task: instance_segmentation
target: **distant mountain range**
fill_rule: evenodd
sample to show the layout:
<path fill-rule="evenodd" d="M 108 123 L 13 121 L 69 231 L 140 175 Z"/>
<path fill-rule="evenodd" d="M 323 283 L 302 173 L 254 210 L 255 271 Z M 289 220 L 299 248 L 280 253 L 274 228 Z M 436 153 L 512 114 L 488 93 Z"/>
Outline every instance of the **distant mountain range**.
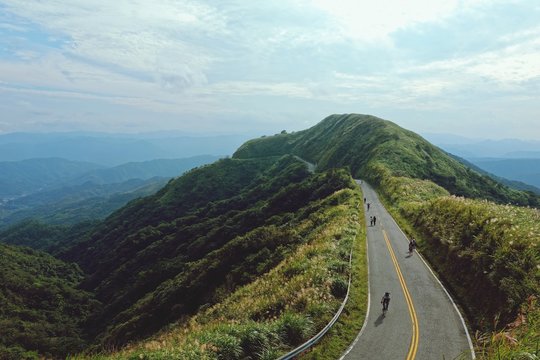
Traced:
<path fill-rule="evenodd" d="M 171 159 L 184 158 L 204 154 L 223 156 L 230 154 L 250 136 L 244 135 L 189 136 L 175 133 L 127 134 L 115 134 L 78 132 L 76 133 L 13 133 L 0 135 L 0 161 L 17 161 L 36 158 L 63 158 L 68 160 L 88 162 L 108 166 L 114 166 L 130 162 L 139 162 L 157 159 Z"/>
<path fill-rule="evenodd" d="M 540 193 L 540 141 L 528 141 L 512 139 L 496 140 L 488 140 L 472 139 L 453 135 L 443 134 L 424 134 L 425 137 L 439 147 L 452 154 L 465 159 L 479 168 L 498 177 L 500 181 L 512 186 L 525 190 L 529 190 Z M 531 184 L 531 188 L 526 186 Z"/>
<path fill-rule="evenodd" d="M 486 139 L 475 139 L 446 134 L 428 134 L 422 134 L 427 140 L 447 151 L 453 154 L 467 159 L 474 158 L 540 158 L 540 141 L 511 139 L 492 140 Z"/>
<path fill-rule="evenodd" d="M 169 179 L 180 175 L 190 169 L 213 162 L 220 157 L 205 155 L 181 159 L 161 159 L 135 163 L 129 163 L 109 168 L 99 165 L 56 158 L 48 159 L 34 159 L 0 163 L 0 227 L 12 224 L 27 218 L 34 218 L 53 224 L 71 224 L 81 221 L 103 218 L 129 201 L 138 197 L 150 195 L 166 184 Z"/>

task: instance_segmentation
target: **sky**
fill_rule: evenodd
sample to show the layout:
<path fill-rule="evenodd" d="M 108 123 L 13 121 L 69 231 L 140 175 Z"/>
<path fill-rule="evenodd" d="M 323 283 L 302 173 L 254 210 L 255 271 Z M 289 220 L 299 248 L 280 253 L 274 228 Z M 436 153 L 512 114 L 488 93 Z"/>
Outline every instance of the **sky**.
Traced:
<path fill-rule="evenodd" d="M 456 0 L 277 0 L 267 1 L 207 0 L 195 1 L 173 0 L 45 0 L 0 0 L 0 133 L 18 132 L 67 131 L 139 132 L 172 130 L 195 133 L 271 134 L 282 130 L 293 131 L 306 129 L 333 113 L 358 113 L 375 115 L 419 133 L 447 133 L 470 137 L 540 139 L 540 1 Z"/>

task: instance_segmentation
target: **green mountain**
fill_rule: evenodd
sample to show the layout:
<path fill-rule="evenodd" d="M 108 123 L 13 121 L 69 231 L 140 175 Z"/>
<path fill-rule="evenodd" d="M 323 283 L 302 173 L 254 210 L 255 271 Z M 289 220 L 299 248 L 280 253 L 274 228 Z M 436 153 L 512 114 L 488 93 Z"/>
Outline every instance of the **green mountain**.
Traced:
<path fill-rule="evenodd" d="M 311 175 L 304 163 L 290 155 L 281 158 L 227 159 L 193 170 L 174 180 L 154 195 L 132 202 L 112 215 L 85 241 L 81 242 L 61 255 L 61 259 L 77 262 L 87 275 L 82 288 L 93 293 L 104 305 L 103 312 L 95 314 L 88 331 L 106 346 L 116 345 L 151 334 L 171 322 L 196 312 L 199 307 L 214 303 L 239 286 L 250 282 L 274 267 L 304 241 L 294 226 L 317 209 L 313 204 L 341 189 L 354 187 L 352 180 L 344 171 L 332 171 Z"/>
<path fill-rule="evenodd" d="M 47 254 L 29 249 L 0 244 L 0 358 L 9 360 L 22 359 L 38 359 L 38 353 L 49 358 L 55 358 L 82 350 L 87 344 L 82 328 L 89 314 L 94 313 L 99 307 L 99 303 L 95 301 L 90 293 L 79 290 L 78 285 L 83 278 L 83 273 L 76 265 L 65 263 Z"/>
<path fill-rule="evenodd" d="M 9 226 L 26 219 L 32 218 L 51 224 L 66 225 L 84 221 L 104 218 L 114 211 L 133 199 L 151 194 L 163 187 L 170 178 L 180 175 L 188 170 L 217 160 L 217 156 L 206 155 L 180 159 L 161 159 L 144 162 L 129 163 L 109 168 L 84 169 L 70 175 L 57 169 L 60 165 L 76 167 L 85 164 L 57 159 L 44 159 L 11 163 L 4 175 L 6 188 L 10 189 L 27 183 L 32 184 L 25 187 L 27 194 L 2 201 L 0 198 L 0 228 Z M 50 165 L 52 174 L 59 173 L 59 176 L 43 175 Z M 40 176 L 48 180 L 42 183 L 39 182 Z M 13 174 L 13 180 L 9 177 Z"/>
<path fill-rule="evenodd" d="M 294 154 L 310 162 L 317 164 L 319 169 L 327 169 L 335 167 L 348 167 L 354 177 L 367 179 L 376 185 L 389 176 L 430 180 L 447 190 L 454 195 L 492 200 L 497 202 L 539 206 L 540 202 L 536 195 L 511 189 L 490 178 L 471 169 L 453 158 L 418 135 L 402 128 L 392 122 L 368 115 L 346 114 L 344 115 L 331 115 L 310 129 L 289 134 L 280 134 L 248 141 L 237 150 L 233 156 L 238 159 L 272 155 Z"/>

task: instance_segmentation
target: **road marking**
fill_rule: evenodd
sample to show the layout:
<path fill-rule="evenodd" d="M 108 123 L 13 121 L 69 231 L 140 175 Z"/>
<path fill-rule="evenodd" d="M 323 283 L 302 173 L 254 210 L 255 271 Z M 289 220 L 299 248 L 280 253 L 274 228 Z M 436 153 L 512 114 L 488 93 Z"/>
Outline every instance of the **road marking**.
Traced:
<path fill-rule="evenodd" d="M 418 347 L 419 337 L 419 330 L 418 321 L 415 310 L 413 302 L 407 287 L 406 283 L 399 266 L 398 262 L 387 235 L 386 231 L 382 228 L 383 235 L 393 263 L 404 294 L 407 303 L 412 324 L 412 336 L 410 345 L 406 360 L 411 360 L 415 359 Z"/>

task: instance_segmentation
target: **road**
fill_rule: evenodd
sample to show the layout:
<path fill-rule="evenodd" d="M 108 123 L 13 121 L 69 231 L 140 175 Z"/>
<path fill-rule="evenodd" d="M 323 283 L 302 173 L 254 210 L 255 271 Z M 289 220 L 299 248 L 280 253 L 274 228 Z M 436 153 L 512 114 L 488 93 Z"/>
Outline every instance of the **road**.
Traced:
<path fill-rule="evenodd" d="M 382 205 L 373 189 L 364 182 L 357 181 L 361 186 L 366 200 L 370 205 L 370 209 L 366 211 L 369 269 L 370 305 L 365 325 L 355 342 L 343 358 L 347 360 L 372 359 L 382 360 L 387 359 L 468 359 L 472 357 L 467 333 L 460 315 L 444 289 L 417 253 L 408 255 L 408 241 L 390 215 Z M 383 316 L 380 301 L 385 291 L 391 292 L 391 300 L 388 312 Z M 376 226 L 370 226 L 370 216 L 377 216 Z"/>

